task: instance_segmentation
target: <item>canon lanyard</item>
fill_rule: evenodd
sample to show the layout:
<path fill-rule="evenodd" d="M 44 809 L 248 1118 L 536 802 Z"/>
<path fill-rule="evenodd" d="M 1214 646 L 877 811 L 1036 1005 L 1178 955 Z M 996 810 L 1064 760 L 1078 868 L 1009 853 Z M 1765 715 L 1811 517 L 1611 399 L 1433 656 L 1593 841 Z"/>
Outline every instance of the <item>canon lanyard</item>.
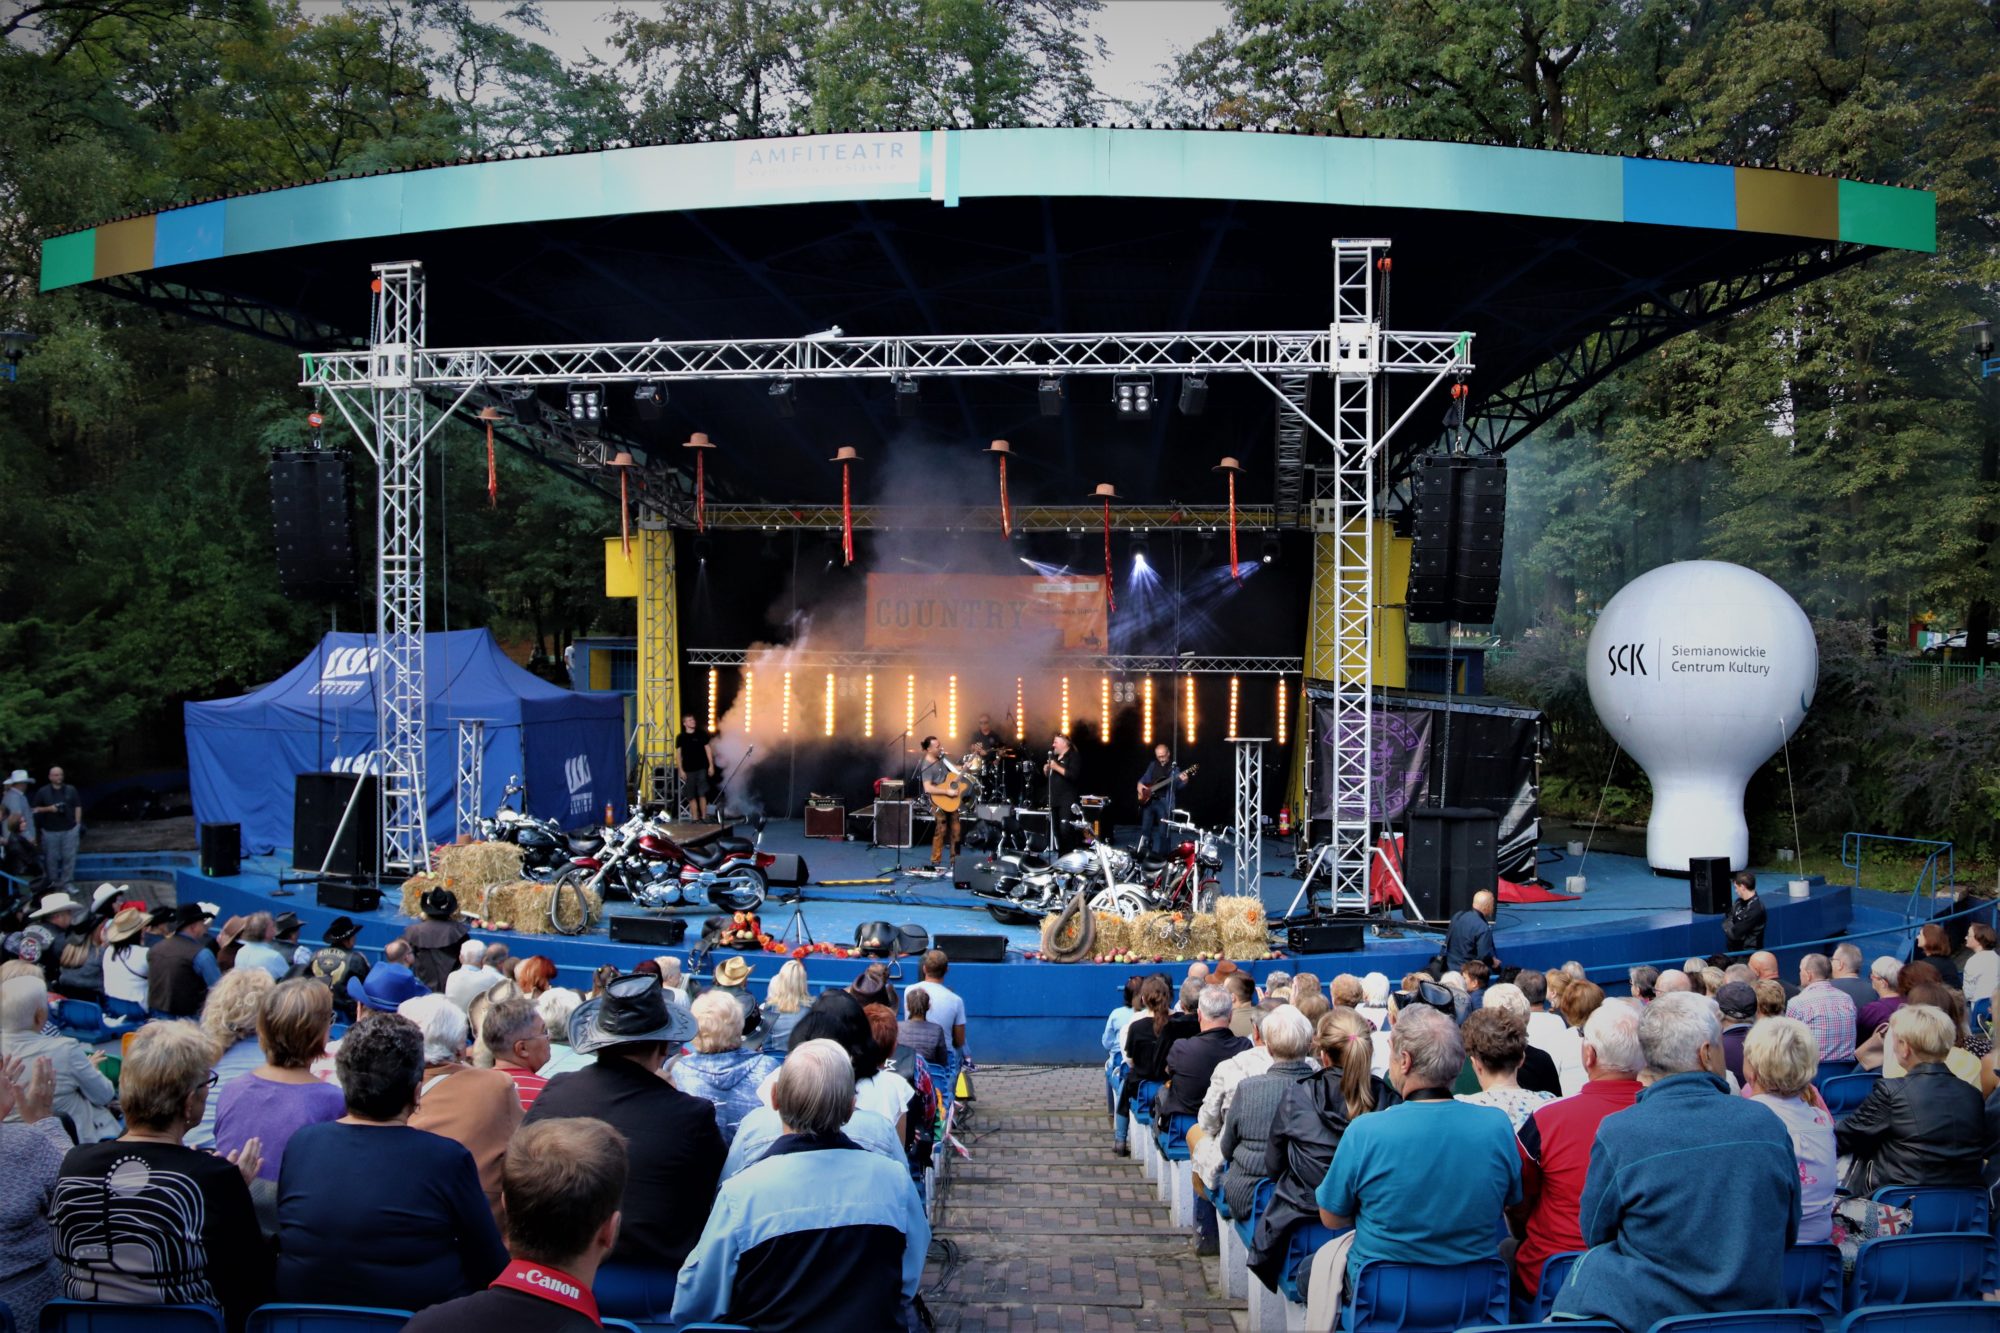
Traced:
<path fill-rule="evenodd" d="M 493 1288 L 508 1288 L 556 1303 L 583 1315 L 601 1325 L 597 1304 L 590 1289 L 576 1278 L 550 1266 L 523 1260 L 513 1260 L 489 1286 Z"/>

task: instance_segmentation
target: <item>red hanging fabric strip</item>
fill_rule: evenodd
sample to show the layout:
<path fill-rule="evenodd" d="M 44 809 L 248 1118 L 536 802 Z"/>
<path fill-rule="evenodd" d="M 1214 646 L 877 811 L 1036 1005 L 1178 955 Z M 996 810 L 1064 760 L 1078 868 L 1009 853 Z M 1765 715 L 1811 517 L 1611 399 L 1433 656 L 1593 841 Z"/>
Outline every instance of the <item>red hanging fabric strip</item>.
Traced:
<path fill-rule="evenodd" d="M 695 512 L 698 532 L 705 532 L 704 463 L 702 450 L 695 450 L 697 461 L 697 468 L 695 482 Z"/>
<path fill-rule="evenodd" d="M 623 555 L 629 562 L 630 552 L 629 527 L 628 468 L 620 468 L 621 492 L 621 540 Z"/>
<path fill-rule="evenodd" d="M 999 483 L 1000 513 L 1002 522 L 1003 538 L 1011 538 L 1011 515 L 1007 487 L 1007 457 L 1003 452 L 999 457 Z"/>
<path fill-rule="evenodd" d="M 842 466 L 843 484 L 842 506 L 843 518 L 843 546 L 844 564 L 851 566 L 853 559 L 850 465 L 844 462 Z"/>
<path fill-rule="evenodd" d="M 1103 505 L 1103 525 L 1105 572 L 1105 593 L 1108 613 L 1115 613 L 1116 609 L 1112 565 L 1111 542 L 1110 502 L 1107 498 Z"/>
<path fill-rule="evenodd" d="M 486 424 L 486 448 L 488 469 L 487 486 L 489 497 L 489 507 L 497 507 L 497 474 L 494 441 L 493 425 L 489 420 Z"/>
<path fill-rule="evenodd" d="M 1230 563 L 1232 579 L 1240 582 L 1236 513 L 1236 491 L 1235 474 L 1233 470 L 1228 472 L 1229 536 Z"/>

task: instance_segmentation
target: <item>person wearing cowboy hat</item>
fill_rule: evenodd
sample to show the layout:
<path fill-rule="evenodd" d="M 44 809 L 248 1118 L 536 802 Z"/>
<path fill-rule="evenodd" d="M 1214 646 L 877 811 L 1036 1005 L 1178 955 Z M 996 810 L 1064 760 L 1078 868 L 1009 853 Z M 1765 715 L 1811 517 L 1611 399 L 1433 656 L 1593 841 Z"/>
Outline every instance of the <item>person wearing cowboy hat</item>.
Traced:
<path fill-rule="evenodd" d="M 147 1012 L 149 954 L 144 936 L 149 920 L 149 910 L 141 904 L 127 903 L 119 908 L 104 929 L 105 952 L 102 959 L 104 1007 L 107 1017 L 144 1018 Z"/>
<path fill-rule="evenodd" d="M 85 905 L 75 900 L 65 891 L 47 893 L 29 916 L 29 924 L 11 944 L 13 952 L 22 961 L 38 964 L 43 971 L 47 982 L 52 988 L 60 975 L 63 946 L 76 919 L 88 911 Z"/>
<path fill-rule="evenodd" d="M 456 895 L 448 889 L 437 887 L 426 892 L 419 901 L 424 918 L 407 927 L 402 937 L 412 951 L 411 970 L 431 990 L 442 994 L 449 976 L 458 965 L 460 948 L 470 936 L 469 928 L 456 919 L 459 905 Z"/>
<path fill-rule="evenodd" d="M 29 879 L 40 872 L 40 860 L 33 815 L 26 791 L 32 780 L 26 770 L 17 768 L 11 772 L 0 786 L 0 853 L 8 872 Z"/>
<path fill-rule="evenodd" d="M 384 963 L 372 969 L 362 976 L 348 976 L 345 985 L 346 995 L 358 1008 L 376 1012 L 394 1014 L 404 1002 L 430 993 L 408 967 L 398 963 Z"/>
<path fill-rule="evenodd" d="M 608 1314 L 647 1317 L 670 1309 L 676 1275 L 706 1224 L 726 1151 L 711 1103 L 675 1088 L 659 1074 L 668 1058 L 696 1036 L 699 1027 L 689 1010 L 668 1000 L 656 976 L 636 973 L 611 980 L 602 995 L 579 1006 L 570 1020 L 570 1041 L 578 1054 L 595 1054 L 595 1064 L 551 1078 L 523 1123 L 584 1116 L 607 1123 L 626 1137 L 630 1154 L 629 1174 L 621 1208 L 626 1222 L 606 1264 L 643 1272 L 644 1290 L 609 1292 L 600 1281 L 598 1296 Z"/>
<path fill-rule="evenodd" d="M 713 974 L 714 984 L 711 989 L 730 996 L 745 1010 L 744 1048 L 755 1051 L 762 1048 L 764 1037 L 760 1004 L 752 997 L 747 988 L 748 979 L 755 967 L 742 957 L 731 957 L 716 966 Z"/>
<path fill-rule="evenodd" d="M 180 903 L 170 922 L 173 932 L 151 946 L 148 961 L 148 1008 L 154 1018 L 190 1018 L 199 1014 L 210 988 L 221 981 L 221 969 L 215 954 L 207 946 L 208 926 L 215 913 L 203 903 Z"/>
<path fill-rule="evenodd" d="M 337 916 L 324 930 L 322 947 L 309 953 L 305 966 L 305 974 L 328 986 L 333 992 L 335 1009 L 351 1022 L 355 1014 L 355 1004 L 348 991 L 349 978 L 364 979 L 370 971 L 369 960 L 353 946 L 360 928 L 349 916 Z"/>

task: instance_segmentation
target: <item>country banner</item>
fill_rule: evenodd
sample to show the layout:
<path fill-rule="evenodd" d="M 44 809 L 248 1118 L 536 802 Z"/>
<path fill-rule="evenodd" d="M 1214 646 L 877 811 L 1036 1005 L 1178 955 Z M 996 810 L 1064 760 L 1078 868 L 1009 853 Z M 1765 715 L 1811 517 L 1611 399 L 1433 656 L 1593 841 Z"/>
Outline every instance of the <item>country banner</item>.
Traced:
<path fill-rule="evenodd" d="M 866 646 L 872 649 L 917 649 L 931 652 L 1038 649 L 1042 651 L 1102 654 L 1108 651 L 1108 626 L 1101 576 L 985 575 L 934 575 L 871 573 L 867 577 Z"/>

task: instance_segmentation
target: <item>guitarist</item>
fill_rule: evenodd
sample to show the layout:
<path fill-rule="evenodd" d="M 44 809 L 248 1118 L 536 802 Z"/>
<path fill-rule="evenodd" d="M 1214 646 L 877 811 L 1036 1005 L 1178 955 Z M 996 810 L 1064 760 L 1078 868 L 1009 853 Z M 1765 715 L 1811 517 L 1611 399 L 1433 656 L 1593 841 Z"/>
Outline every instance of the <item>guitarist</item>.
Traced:
<path fill-rule="evenodd" d="M 1177 788 L 1188 780 L 1193 770 L 1181 771 L 1173 761 L 1168 744 L 1155 744 L 1153 761 L 1138 781 L 1138 787 L 1141 815 L 1139 842 L 1141 851 L 1157 856 L 1161 854 L 1161 837 L 1163 822 L 1175 811 Z"/>
<path fill-rule="evenodd" d="M 939 739 L 934 735 L 923 738 L 923 754 L 918 773 L 924 792 L 932 798 L 935 812 L 930 865 L 936 867 L 943 864 L 943 852 L 948 841 L 954 860 L 958 854 L 962 837 L 960 818 L 961 797 L 970 784 L 967 778 L 944 757 Z"/>

